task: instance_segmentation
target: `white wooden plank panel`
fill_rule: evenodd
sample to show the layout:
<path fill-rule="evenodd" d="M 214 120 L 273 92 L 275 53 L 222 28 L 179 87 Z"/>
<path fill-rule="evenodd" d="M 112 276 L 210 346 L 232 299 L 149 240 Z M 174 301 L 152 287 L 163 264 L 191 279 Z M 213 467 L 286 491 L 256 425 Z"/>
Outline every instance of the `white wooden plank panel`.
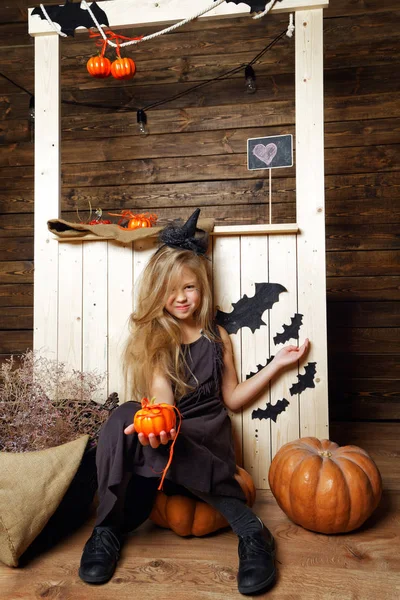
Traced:
<path fill-rule="evenodd" d="M 82 243 L 71 243 L 69 244 L 59 244 L 59 272 L 58 319 L 58 360 L 65 363 L 71 369 L 82 371 L 82 330 L 83 316 L 82 311 L 83 307 L 82 298 Z"/>
<path fill-rule="evenodd" d="M 108 244 L 108 351 L 108 385 L 109 393 L 117 392 L 121 403 L 125 401 L 124 381 L 122 367 L 122 354 L 129 332 L 128 323 L 130 315 L 133 309 L 132 296 L 133 274 L 133 252 L 132 243 L 123 244 L 111 241 Z"/>
<path fill-rule="evenodd" d="M 35 39 L 35 178 L 34 189 L 35 203 L 34 226 L 35 231 L 34 242 L 34 334 L 33 347 L 42 355 L 52 359 L 57 359 L 58 308 L 58 243 L 49 232 L 47 228 L 47 219 L 59 217 L 60 205 L 60 90 L 59 67 L 59 38 L 46 38 Z"/>
<path fill-rule="evenodd" d="M 275 334 L 283 332 L 283 324 L 290 324 L 292 318 L 297 311 L 297 276 L 296 253 L 296 236 L 282 236 L 269 236 L 269 274 L 270 282 L 279 283 L 288 290 L 279 295 L 279 301 L 275 303 L 270 311 L 270 347 L 271 355 L 275 355 L 282 348 L 287 345 L 298 345 L 297 339 L 291 339 L 283 344 L 274 342 Z M 278 400 L 287 399 L 291 404 L 277 418 L 276 422 L 270 420 L 271 434 L 271 444 L 272 458 L 282 445 L 299 437 L 299 415 L 298 396 L 291 396 L 289 390 L 292 384 L 297 382 L 297 365 L 280 373 L 271 383 L 271 404 L 275 405 Z M 300 338 L 303 338 L 303 328 L 300 328 Z"/>
<path fill-rule="evenodd" d="M 191 0 L 151 0 L 141 0 L 140 4 L 137 0 L 111 0 L 106 2 L 97 2 L 98 6 L 106 12 L 110 27 L 114 29 L 123 27 L 149 25 L 160 26 L 189 18 L 211 5 L 210 0 L 199 0 L 195 3 Z M 250 16 L 249 6 L 244 3 L 237 4 L 224 2 L 200 18 L 218 18 Z M 289 12 L 296 10 L 302 10 L 312 7 L 324 8 L 329 5 L 329 0 L 282 0 L 274 5 L 270 12 L 274 13 Z M 55 34 L 53 29 L 46 20 L 42 20 L 38 15 L 31 16 L 32 9 L 28 9 L 29 33 L 32 35 Z M 77 30 L 85 31 L 84 27 Z"/>
<path fill-rule="evenodd" d="M 241 292 L 240 273 L 240 236 L 235 237 L 229 237 L 213 238 L 213 294 L 215 311 L 218 309 L 228 313 L 232 311 L 232 302 L 236 302 L 240 297 Z M 243 461 L 242 440 L 242 411 L 234 412 L 228 410 L 232 423 L 235 442 L 236 459 L 238 464 L 242 465 Z M 235 367 L 240 382 L 241 379 L 241 329 L 238 333 L 230 335 L 234 357 Z"/>
<path fill-rule="evenodd" d="M 108 393 L 107 379 L 108 359 L 107 355 L 108 345 L 107 339 L 108 329 L 108 299 L 107 294 L 108 290 L 107 281 L 107 242 L 100 242 L 93 244 L 89 242 L 83 242 L 83 371 L 95 371 L 106 376 L 103 383 L 94 399 L 102 403 L 107 399 Z"/>
<path fill-rule="evenodd" d="M 159 243 L 157 238 L 145 238 L 145 239 L 134 242 L 133 247 L 133 306 L 135 309 L 137 292 L 140 283 L 140 278 L 142 273 L 150 258 L 159 247 Z"/>
<path fill-rule="evenodd" d="M 307 389 L 300 395 L 300 431 L 302 436 L 328 437 L 327 339 L 326 330 L 326 278 L 325 255 L 324 163 L 323 96 L 323 10 L 314 10 L 296 13 L 296 157 L 296 182 L 297 222 L 301 232 L 298 236 L 298 311 L 304 315 L 304 334 L 311 340 L 311 350 L 307 358 L 307 362 L 316 362 L 317 371 L 314 388 Z M 300 373 L 304 373 L 304 369 L 300 369 Z"/>
<path fill-rule="evenodd" d="M 269 400 L 269 385 L 266 390 L 259 394 L 256 400 L 243 409 L 243 445 L 244 467 L 252 476 L 257 489 L 266 489 L 268 485 L 268 472 L 271 458 L 270 435 L 270 425 L 269 420 L 252 419 L 252 412 L 258 408 L 264 408 Z M 249 298 L 255 295 L 255 283 L 268 282 L 268 236 L 241 236 L 241 298 L 245 293 Z M 247 374 L 256 371 L 257 364 L 265 364 L 266 359 L 269 355 L 269 334 L 268 311 L 265 311 L 261 319 L 267 324 L 259 328 L 254 333 L 247 327 L 242 328 L 242 379 L 245 380 Z"/>

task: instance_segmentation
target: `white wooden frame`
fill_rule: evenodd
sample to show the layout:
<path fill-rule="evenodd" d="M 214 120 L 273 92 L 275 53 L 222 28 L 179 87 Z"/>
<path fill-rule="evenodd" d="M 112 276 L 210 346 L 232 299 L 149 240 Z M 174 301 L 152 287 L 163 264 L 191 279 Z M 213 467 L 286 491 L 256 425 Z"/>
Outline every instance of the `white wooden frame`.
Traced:
<path fill-rule="evenodd" d="M 134 245 L 134 275 L 127 261 L 128 274 L 122 283 L 115 275 L 115 265 L 121 265 L 128 255 L 123 247 L 109 242 L 60 244 L 47 229 L 47 221 L 60 215 L 60 81 L 59 36 L 46 21 L 31 15 L 33 9 L 29 9 L 29 32 L 35 39 L 35 205 L 34 348 L 45 355 L 72 363 L 75 368 L 97 368 L 109 371 L 111 380 L 116 379 L 116 350 L 123 341 L 125 318 L 121 307 L 129 307 L 131 288 L 151 249 L 151 241 Z M 268 447 L 251 450 L 244 467 L 250 462 L 257 487 L 267 487 L 265 474 L 266 466 L 275 452 L 284 442 L 299 436 L 328 437 L 326 302 L 323 115 L 323 9 L 329 5 L 328 0 L 281 0 L 271 12 L 295 12 L 296 126 L 296 187 L 297 225 L 286 228 L 291 234 L 299 228 L 300 233 L 292 238 L 296 242 L 282 242 L 285 252 L 296 252 L 299 269 L 297 280 L 298 311 L 305 314 L 306 332 L 312 343 L 308 361 L 318 361 L 316 387 L 302 394 L 298 401 L 301 413 L 295 430 L 282 418 L 283 426 L 269 433 Z M 152 24 L 156 27 L 190 17 L 193 13 L 193 0 L 143 0 L 139 4 L 133 0 L 113 0 L 97 3 L 107 12 L 111 29 Z M 257 256 L 270 252 L 269 242 L 257 241 L 257 235 L 277 234 L 278 243 L 285 235 L 285 227 L 252 226 L 249 230 L 236 226 L 215 228 L 214 240 L 231 239 L 230 243 L 214 246 L 214 252 L 231 257 L 235 251 L 236 238 L 240 236 L 249 253 L 258 252 Z M 114 295 L 107 310 L 118 316 L 106 328 L 99 319 L 102 308 L 90 296 L 95 288 Z M 203 18 L 228 18 L 248 14 L 248 5 L 224 3 Z M 242 423 L 244 435 L 254 436 L 254 424 L 248 419 Z M 82 302 L 86 303 L 86 318 L 83 334 L 79 316 L 82 309 Z M 210 0 L 197 0 L 196 9 L 208 6 Z M 97 267 L 102 260 L 106 275 Z M 67 319 L 70 324 L 67 336 L 64 326 Z M 90 336 L 93 329 L 97 331 L 95 340 Z M 240 374 L 244 365 L 237 365 Z M 60 267 L 64 276 L 59 280 Z"/>

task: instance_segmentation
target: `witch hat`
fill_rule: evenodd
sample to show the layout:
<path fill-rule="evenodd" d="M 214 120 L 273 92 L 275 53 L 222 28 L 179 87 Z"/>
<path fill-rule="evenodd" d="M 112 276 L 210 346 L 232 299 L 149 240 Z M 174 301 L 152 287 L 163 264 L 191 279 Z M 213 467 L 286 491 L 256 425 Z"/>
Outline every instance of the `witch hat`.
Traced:
<path fill-rule="evenodd" d="M 185 223 L 181 226 L 174 224 L 169 225 L 162 230 L 159 235 L 160 240 L 167 246 L 180 249 L 190 250 L 198 254 L 204 254 L 207 252 L 208 244 L 208 233 L 201 229 L 197 228 L 197 223 L 200 212 L 200 208 L 197 208 Z"/>

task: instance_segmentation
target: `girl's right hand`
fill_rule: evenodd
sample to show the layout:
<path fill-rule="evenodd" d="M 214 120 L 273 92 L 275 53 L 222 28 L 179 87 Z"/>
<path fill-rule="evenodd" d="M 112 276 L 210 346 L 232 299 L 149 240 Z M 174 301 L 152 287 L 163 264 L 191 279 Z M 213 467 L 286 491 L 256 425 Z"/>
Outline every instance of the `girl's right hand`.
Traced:
<path fill-rule="evenodd" d="M 159 436 L 157 436 L 153 433 L 150 433 L 148 437 L 141 433 L 138 434 L 138 438 L 140 443 L 144 446 L 150 446 L 155 449 L 162 445 L 166 445 L 170 441 L 175 439 L 176 435 L 176 429 L 171 429 L 169 433 L 165 432 L 166 431 L 161 431 Z"/>
<path fill-rule="evenodd" d="M 156 436 L 152 432 L 147 438 L 143 433 L 139 433 L 138 436 L 139 441 L 144 447 L 149 445 L 153 448 L 158 448 L 160 444 L 165 445 L 171 440 L 175 439 L 176 435 L 176 430 L 171 428 L 169 434 L 164 431 L 160 432 L 160 436 Z M 133 423 L 124 429 L 124 433 L 127 435 L 135 434 L 135 429 Z"/>

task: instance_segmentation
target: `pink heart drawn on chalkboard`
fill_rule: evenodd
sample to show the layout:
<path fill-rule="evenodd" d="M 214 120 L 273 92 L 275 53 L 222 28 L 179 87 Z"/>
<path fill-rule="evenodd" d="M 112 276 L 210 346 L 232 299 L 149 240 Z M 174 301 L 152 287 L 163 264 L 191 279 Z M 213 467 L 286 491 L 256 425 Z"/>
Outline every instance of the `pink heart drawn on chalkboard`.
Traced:
<path fill-rule="evenodd" d="M 270 165 L 274 157 L 276 156 L 278 148 L 275 143 L 270 143 L 266 145 L 260 144 L 255 145 L 252 151 L 254 156 L 264 163 L 268 166 Z"/>

